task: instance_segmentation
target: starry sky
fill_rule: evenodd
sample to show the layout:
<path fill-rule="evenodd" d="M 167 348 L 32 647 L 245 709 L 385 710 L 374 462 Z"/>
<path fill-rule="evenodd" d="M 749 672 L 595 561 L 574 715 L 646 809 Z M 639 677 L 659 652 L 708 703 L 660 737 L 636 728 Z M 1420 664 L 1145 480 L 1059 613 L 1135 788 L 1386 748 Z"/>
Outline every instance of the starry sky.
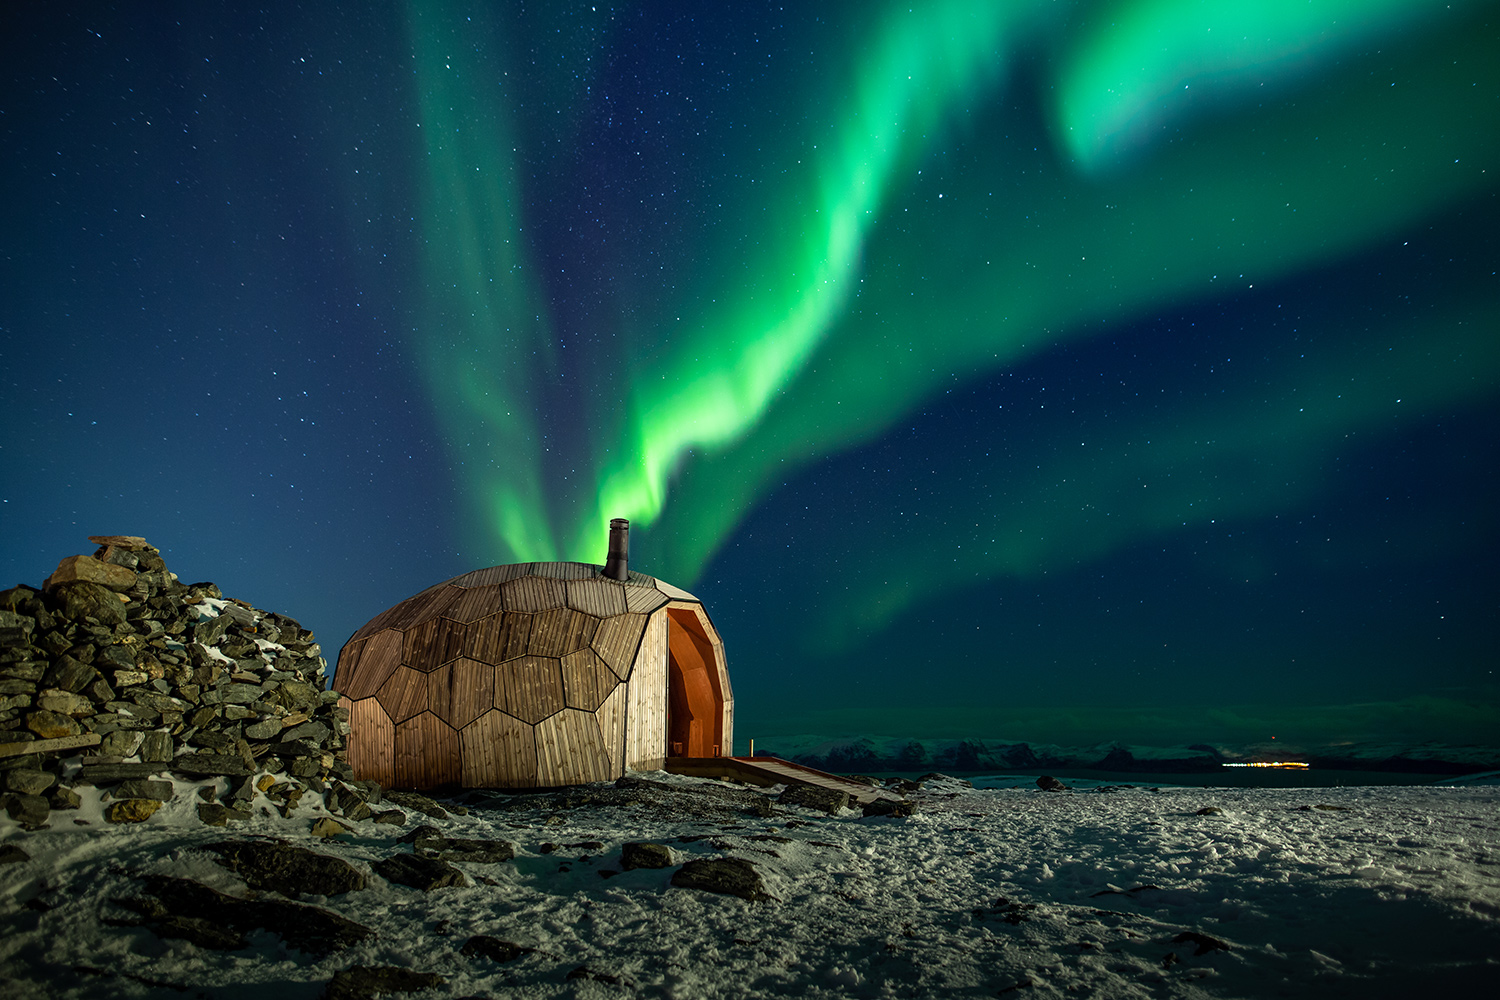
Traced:
<path fill-rule="evenodd" d="M 702 596 L 727 645 L 740 737 L 804 732 L 1170 743 L 1282 740 L 1500 743 L 1500 202 L 1500 3 L 1379 0 L 829 3 L 408 3 L 8 5 L 0 17 L 0 337 L 0 584 L 37 583 L 91 534 L 143 534 L 185 581 L 204 580 L 317 631 L 329 656 L 369 617 L 431 584 L 488 564 L 555 559 L 602 561 L 610 517 L 632 520 L 632 565 Z"/>

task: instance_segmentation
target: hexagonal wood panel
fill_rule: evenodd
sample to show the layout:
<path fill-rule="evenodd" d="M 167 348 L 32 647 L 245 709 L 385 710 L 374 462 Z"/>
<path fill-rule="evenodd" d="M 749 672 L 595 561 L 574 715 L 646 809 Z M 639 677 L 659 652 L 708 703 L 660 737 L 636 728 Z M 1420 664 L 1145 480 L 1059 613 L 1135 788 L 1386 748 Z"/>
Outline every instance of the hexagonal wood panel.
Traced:
<path fill-rule="evenodd" d="M 727 745 L 732 707 L 720 640 L 694 597 L 633 570 L 624 582 L 604 578 L 599 566 L 582 563 L 526 563 L 476 570 L 427 589 L 375 616 L 352 637 L 340 654 L 335 678 L 351 717 L 347 757 L 356 774 L 393 787 L 431 788 L 457 783 L 472 787 L 547 787 L 618 777 L 628 766 L 657 767 L 668 750 L 668 686 L 680 672 L 669 670 L 668 613 L 681 616 L 690 601 L 695 617 L 680 618 L 698 633 L 696 679 L 708 668 L 725 695 L 719 728 Z"/>

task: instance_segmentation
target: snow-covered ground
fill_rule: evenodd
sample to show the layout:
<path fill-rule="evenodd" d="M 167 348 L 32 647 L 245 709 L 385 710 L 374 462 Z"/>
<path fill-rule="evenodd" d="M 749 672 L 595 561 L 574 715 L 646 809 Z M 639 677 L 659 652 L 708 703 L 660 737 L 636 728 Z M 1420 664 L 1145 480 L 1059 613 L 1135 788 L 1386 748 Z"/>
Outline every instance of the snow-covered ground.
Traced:
<path fill-rule="evenodd" d="M 355 835 L 324 843 L 307 833 L 321 807 L 307 806 L 285 819 L 259 806 L 251 823 L 225 830 L 201 825 L 189 781 L 152 821 L 131 828 L 104 824 L 96 791 L 87 788 L 79 825 L 54 812 L 52 829 L 27 834 L 0 816 L 0 848 L 20 846 L 31 860 L 0 866 L 0 976 L 15 997 L 317 997 L 335 972 L 353 966 L 398 966 L 443 975 L 446 984 L 413 997 L 1101 997 L 1461 997 L 1489 995 L 1500 972 L 1500 787 L 1484 784 L 1286 789 L 1164 788 L 1088 785 L 1050 794 L 1009 776 L 975 789 L 953 780 L 929 780 L 915 796 L 923 811 L 908 819 L 823 814 L 778 805 L 769 818 L 717 805 L 707 809 L 600 803 L 597 796 L 495 796 L 443 821 L 411 813 L 404 828 L 361 823 Z M 306 899 L 375 930 L 374 938 L 319 959 L 266 930 L 251 933 L 247 949 L 219 951 L 158 937 L 110 900 L 137 892 L 143 872 L 190 877 L 237 896 L 250 890 L 200 845 L 249 835 L 274 835 L 345 858 L 370 876 L 366 890 Z M 453 837 L 506 839 L 519 849 L 514 862 L 458 865 L 474 884 L 422 893 L 370 874 L 370 863 L 411 848 L 397 838 L 425 822 Z M 753 862 L 776 898 L 758 902 L 670 886 L 672 869 L 618 871 L 623 841 L 670 843 L 685 859 L 728 855 Z M 534 950 L 508 962 L 459 952 L 471 935 L 488 935 Z M 649 773 L 689 805 L 722 783 Z"/>

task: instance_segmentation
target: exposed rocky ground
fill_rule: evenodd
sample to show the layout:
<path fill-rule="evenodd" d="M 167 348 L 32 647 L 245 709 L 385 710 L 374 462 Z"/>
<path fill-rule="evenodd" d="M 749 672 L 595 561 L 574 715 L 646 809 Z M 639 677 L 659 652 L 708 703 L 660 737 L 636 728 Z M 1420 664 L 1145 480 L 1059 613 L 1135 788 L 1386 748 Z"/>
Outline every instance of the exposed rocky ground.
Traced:
<path fill-rule="evenodd" d="M 164 774 L 190 779 L 228 779 L 213 790 L 201 789 L 196 811 L 206 825 L 243 823 L 258 800 L 290 814 L 310 795 L 345 822 L 396 820 L 399 815 L 374 784 L 357 782 L 340 755 L 349 724 L 335 692 L 327 690 L 326 661 L 314 635 L 289 617 L 226 598 L 213 583 L 182 584 L 167 568 L 158 550 L 137 536 L 94 536 L 95 553 L 65 558 L 40 588 L 19 585 L 0 594 L 0 802 L 11 818 L 31 829 L 66 819 L 85 787 L 107 789 L 111 800 L 103 818 L 110 823 L 146 822 L 174 792 Z"/>

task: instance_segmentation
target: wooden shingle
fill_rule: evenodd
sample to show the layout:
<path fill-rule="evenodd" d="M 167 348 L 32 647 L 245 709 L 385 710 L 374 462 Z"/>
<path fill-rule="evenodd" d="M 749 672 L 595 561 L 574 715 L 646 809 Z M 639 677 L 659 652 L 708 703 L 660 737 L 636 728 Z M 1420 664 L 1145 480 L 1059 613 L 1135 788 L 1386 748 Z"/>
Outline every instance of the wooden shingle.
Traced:
<path fill-rule="evenodd" d="M 504 662 L 495 668 L 494 706 L 499 709 L 525 722 L 534 724 L 559 711 L 565 706 L 560 659 L 529 655 Z"/>
<path fill-rule="evenodd" d="M 338 690 L 355 701 L 373 696 L 400 664 L 403 636 L 401 632 L 391 629 L 384 629 L 363 640 L 359 653 L 358 667 L 349 667 L 346 677 L 339 675 L 345 668 L 342 656 L 335 675 L 339 683 Z"/>
<path fill-rule="evenodd" d="M 527 576 L 502 584 L 503 605 L 506 611 L 537 612 L 564 607 L 566 603 L 566 581 L 533 576 Z"/>
<path fill-rule="evenodd" d="M 360 777 L 376 781 L 389 788 L 394 782 L 394 724 L 375 698 L 366 698 L 352 702 L 350 709 L 350 731 L 359 733 L 359 739 L 349 741 L 347 753 L 348 763 Z"/>
<path fill-rule="evenodd" d="M 447 617 L 466 624 L 479 618 L 499 612 L 503 607 L 501 593 L 499 584 L 469 588 L 445 613 Z"/>
<path fill-rule="evenodd" d="M 376 693 L 376 698 L 394 722 L 399 724 L 427 707 L 427 675 L 409 667 L 399 666 Z"/>
<path fill-rule="evenodd" d="M 460 731 L 460 743 L 463 757 L 461 769 L 462 783 L 469 787 L 535 787 L 537 783 L 537 762 L 534 737 L 534 727 L 499 711 L 490 711 Z"/>
<path fill-rule="evenodd" d="M 495 666 L 466 658 L 459 658 L 430 673 L 427 681 L 428 709 L 456 729 L 461 729 L 492 708 Z"/>
<path fill-rule="evenodd" d="M 569 607 L 600 618 L 626 613 L 625 586 L 612 580 L 596 578 L 567 582 L 567 602 Z"/>
<path fill-rule="evenodd" d="M 621 680 L 627 680 L 647 622 L 647 616 L 643 614 L 623 614 L 601 620 L 591 643 L 592 648 Z"/>
<path fill-rule="evenodd" d="M 564 709 L 536 726 L 537 770 L 539 783 L 545 785 L 608 780 L 612 776 L 609 757 L 599 725 L 593 714 L 573 709 Z"/>
<path fill-rule="evenodd" d="M 396 723 L 394 737 L 395 759 L 394 787 L 425 789 L 458 784 L 461 776 L 460 740 L 457 732 L 430 712 L 424 711 L 405 721 Z"/>
<path fill-rule="evenodd" d="M 485 662 L 495 664 L 522 654 L 526 652 L 534 615 L 519 613 L 498 613 L 469 624 L 464 650 L 465 656 Z"/>
<path fill-rule="evenodd" d="M 461 655 L 465 644 L 466 626 L 444 616 L 426 620 L 407 629 L 404 634 L 402 661 L 405 665 L 426 672 Z"/>
<path fill-rule="evenodd" d="M 619 682 L 616 676 L 591 649 L 583 649 L 564 656 L 561 661 L 565 701 L 568 707 L 594 712 L 613 691 Z"/>
<path fill-rule="evenodd" d="M 598 619 L 584 613 L 567 608 L 558 608 L 535 615 L 527 648 L 528 652 L 538 655 L 559 657 L 588 646 L 599 624 Z"/>

